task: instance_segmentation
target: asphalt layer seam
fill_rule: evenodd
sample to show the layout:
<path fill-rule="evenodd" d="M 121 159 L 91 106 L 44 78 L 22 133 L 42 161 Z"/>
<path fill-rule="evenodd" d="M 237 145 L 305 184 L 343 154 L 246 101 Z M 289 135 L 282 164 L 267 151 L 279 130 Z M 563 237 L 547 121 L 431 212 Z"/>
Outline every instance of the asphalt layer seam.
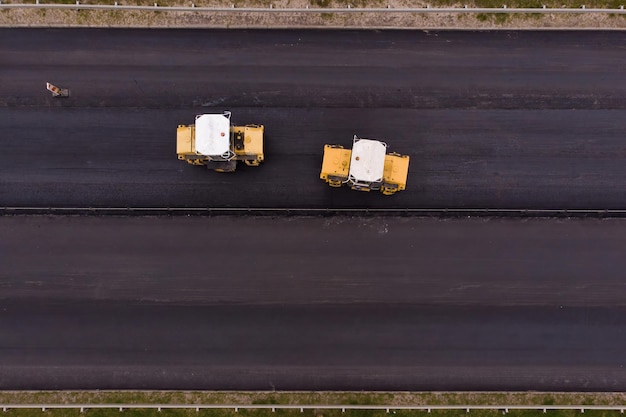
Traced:
<path fill-rule="evenodd" d="M 314 216 L 321 215 L 348 215 L 361 216 L 366 215 L 382 216 L 386 215 L 397 216 L 426 217 L 531 217 L 555 218 L 572 217 L 597 218 L 626 218 L 626 210 L 578 209 L 509 209 L 487 208 L 465 209 L 426 208 L 386 209 L 348 209 L 284 208 L 241 208 L 198 207 L 194 208 L 158 207 L 153 208 L 147 207 L 63 207 L 49 208 L 27 207 L 0 207 L 0 215 L 40 215 L 44 214 L 61 215 L 120 215 L 124 216 L 149 215 L 290 215 Z"/>

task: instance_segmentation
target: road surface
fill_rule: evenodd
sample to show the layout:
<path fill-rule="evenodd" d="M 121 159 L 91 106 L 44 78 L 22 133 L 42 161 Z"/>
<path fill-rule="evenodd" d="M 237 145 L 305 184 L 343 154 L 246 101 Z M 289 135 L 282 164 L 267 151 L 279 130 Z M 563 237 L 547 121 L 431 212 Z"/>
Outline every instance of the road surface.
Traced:
<path fill-rule="evenodd" d="M 144 388 L 149 389 L 551 390 L 622 391 L 626 388 L 626 306 L 623 273 L 626 266 L 626 220 L 526 220 L 480 219 L 458 220 L 417 219 L 182 217 L 4 217 L 0 217 L 0 295 L 0 389 Z"/>
<path fill-rule="evenodd" d="M 249 207 L 346 208 L 468 208 L 621 209 L 626 208 L 626 98 L 622 69 L 626 66 L 626 34 L 619 32 L 572 32 L 258 31 L 46 29 L 1 29 L 0 38 L 0 119 L 4 131 L 0 143 L 0 206 L 65 207 Z M 178 124 L 192 123 L 196 113 L 232 110 L 235 123 L 263 123 L 266 128 L 266 163 L 260 169 L 243 168 L 234 175 L 222 175 L 187 165 L 175 158 L 175 129 Z M 391 150 L 412 156 L 407 191 L 392 197 L 331 189 L 318 179 L 323 145 L 330 142 L 349 146 L 353 135 L 386 140 Z M 71 98 L 53 99 L 44 88 L 47 81 L 72 89 Z"/>

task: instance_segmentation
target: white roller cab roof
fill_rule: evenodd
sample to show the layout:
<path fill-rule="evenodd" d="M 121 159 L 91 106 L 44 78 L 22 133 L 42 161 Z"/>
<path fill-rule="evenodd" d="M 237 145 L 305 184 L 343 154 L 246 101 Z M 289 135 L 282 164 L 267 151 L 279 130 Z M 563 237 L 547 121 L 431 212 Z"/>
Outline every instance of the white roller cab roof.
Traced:
<path fill-rule="evenodd" d="M 360 183 L 370 183 L 383 181 L 383 174 L 387 144 L 376 140 L 360 139 L 355 136 L 353 144 L 349 173 L 349 178 L 355 182 Z"/>
<path fill-rule="evenodd" d="M 203 155 L 210 156 L 218 156 L 227 155 L 230 149 L 230 113 L 224 114 L 205 114 L 196 116 L 195 125 L 195 130 L 196 152 Z"/>

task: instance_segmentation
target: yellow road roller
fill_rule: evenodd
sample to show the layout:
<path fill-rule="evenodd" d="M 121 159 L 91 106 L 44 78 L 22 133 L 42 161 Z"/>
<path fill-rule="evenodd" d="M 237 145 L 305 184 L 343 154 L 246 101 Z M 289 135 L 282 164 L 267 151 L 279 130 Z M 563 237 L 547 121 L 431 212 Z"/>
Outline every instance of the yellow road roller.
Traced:
<path fill-rule="evenodd" d="M 264 160 L 263 144 L 264 126 L 255 124 L 242 126 L 234 126 L 231 122 L 231 112 L 227 111 L 221 114 L 201 114 L 196 116 L 194 125 L 179 125 L 177 129 L 177 155 L 179 160 L 183 160 L 193 165 L 202 165 L 219 172 L 235 172 L 237 165 L 237 161 L 242 161 L 249 166 L 259 166 Z"/>
<path fill-rule="evenodd" d="M 352 149 L 345 149 L 340 145 L 325 145 L 320 178 L 332 187 L 340 187 L 347 184 L 352 190 L 367 191 L 379 191 L 386 195 L 390 195 L 405 189 L 408 174 L 409 162 L 409 156 L 396 153 L 387 153 L 387 143 L 376 140 L 359 138 L 355 135 L 353 139 Z"/>

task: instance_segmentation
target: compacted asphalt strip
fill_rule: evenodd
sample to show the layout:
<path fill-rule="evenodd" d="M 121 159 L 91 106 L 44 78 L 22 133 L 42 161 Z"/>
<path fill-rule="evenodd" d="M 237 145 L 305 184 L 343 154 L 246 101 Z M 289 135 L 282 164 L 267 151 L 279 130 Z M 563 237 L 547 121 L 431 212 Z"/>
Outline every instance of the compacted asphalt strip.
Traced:
<path fill-rule="evenodd" d="M 476 219 L 452 220 L 392 218 L 144 217 L 90 217 L 0 216 L 0 288 L 0 388 L 5 389 L 77 389 L 81 388 L 210 389 L 535 390 L 622 391 L 626 388 L 626 309 L 623 277 L 626 222 L 622 220 Z"/>
<path fill-rule="evenodd" d="M 568 32 L 272 31 L 0 29 L 0 123 L 4 131 L 0 143 L 0 206 L 42 207 L 251 207 L 334 208 L 433 208 L 618 209 L 626 208 L 626 145 L 626 90 L 621 69 L 626 66 L 624 32 Z M 261 123 L 266 127 L 266 162 L 261 168 L 242 168 L 233 175 L 220 175 L 175 159 L 175 129 L 178 124 L 192 123 L 197 113 L 232 110 L 234 123 Z M 351 145 L 352 135 L 385 140 L 390 150 L 412 156 L 407 190 L 393 197 L 331 189 L 318 179 L 324 143 Z M 72 89 L 70 99 L 53 99 L 44 88 L 47 81 Z"/>

